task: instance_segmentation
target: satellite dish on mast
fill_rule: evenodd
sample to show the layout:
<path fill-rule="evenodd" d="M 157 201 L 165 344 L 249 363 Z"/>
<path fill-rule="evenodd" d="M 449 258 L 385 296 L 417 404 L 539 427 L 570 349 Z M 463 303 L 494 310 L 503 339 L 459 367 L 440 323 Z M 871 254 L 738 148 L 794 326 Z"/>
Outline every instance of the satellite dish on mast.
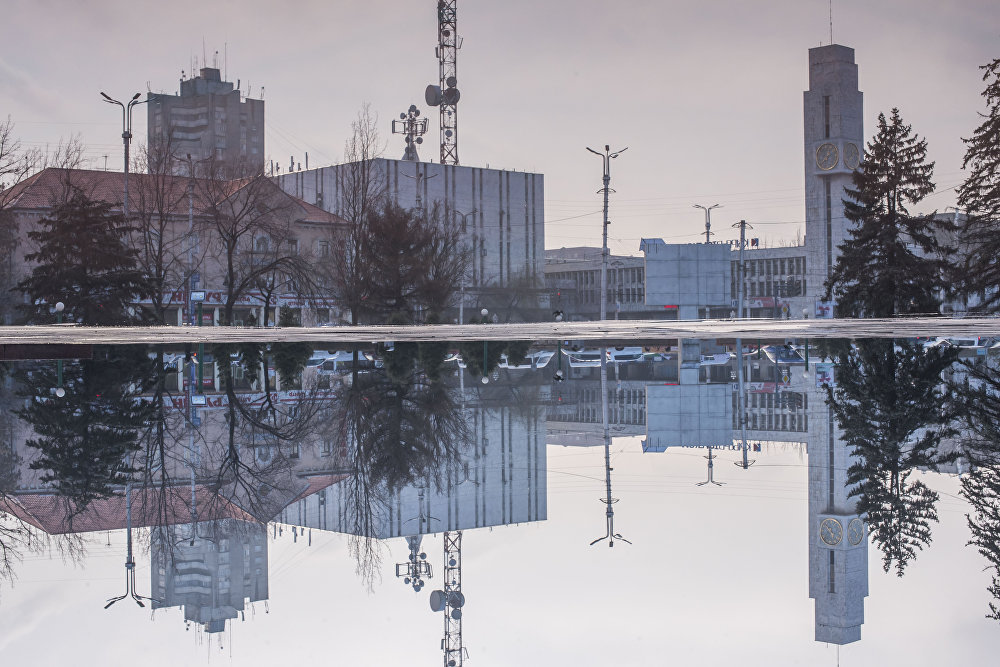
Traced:
<path fill-rule="evenodd" d="M 464 594 L 460 591 L 453 591 L 449 594 L 448 599 L 449 605 L 455 608 L 461 608 L 465 603 L 465 598 Z"/>
<path fill-rule="evenodd" d="M 425 90 L 425 102 L 431 106 L 440 106 L 442 97 L 440 86 L 434 85 L 433 84 L 427 86 Z"/>
<path fill-rule="evenodd" d="M 448 87 L 442 93 L 442 102 L 445 104 L 452 105 L 457 104 L 460 98 L 460 93 L 458 89 L 453 87 Z"/>
<path fill-rule="evenodd" d="M 432 611 L 437 612 L 443 611 L 446 605 L 446 596 L 443 590 L 433 590 L 429 597 L 429 603 Z"/>

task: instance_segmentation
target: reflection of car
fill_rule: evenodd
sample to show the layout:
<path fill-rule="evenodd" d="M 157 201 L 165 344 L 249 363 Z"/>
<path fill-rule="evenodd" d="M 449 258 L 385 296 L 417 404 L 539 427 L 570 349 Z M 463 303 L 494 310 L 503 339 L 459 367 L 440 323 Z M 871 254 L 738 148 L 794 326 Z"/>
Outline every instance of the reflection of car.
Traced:
<path fill-rule="evenodd" d="M 618 363 L 625 363 L 642 361 L 644 357 L 642 347 L 624 347 L 622 348 L 614 348 L 608 350 L 609 356 L 609 360 Z"/>
<path fill-rule="evenodd" d="M 715 353 L 717 354 L 705 355 L 701 355 L 699 365 L 703 366 L 720 365 L 724 365 L 729 363 L 731 356 L 729 353 Z"/>
<path fill-rule="evenodd" d="M 578 351 L 566 350 L 561 351 L 567 356 L 570 367 L 599 367 L 601 358 L 601 350 L 582 350 Z"/>
<path fill-rule="evenodd" d="M 516 363 L 510 363 L 510 361 L 505 353 L 501 355 L 501 359 L 498 365 L 502 368 L 513 369 L 521 369 L 544 368 L 555 354 L 553 351 L 537 351 L 527 355 Z"/>

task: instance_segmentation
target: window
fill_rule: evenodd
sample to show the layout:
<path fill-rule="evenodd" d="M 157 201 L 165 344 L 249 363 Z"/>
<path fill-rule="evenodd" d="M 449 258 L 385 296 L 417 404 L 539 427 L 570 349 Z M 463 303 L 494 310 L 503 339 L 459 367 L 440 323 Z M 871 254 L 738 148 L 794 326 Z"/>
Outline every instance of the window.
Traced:
<path fill-rule="evenodd" d="M 254 248 L 255 252 L 262 253 L 268 252 L 269 246 L 269 239 L 265 236 L 260 236 L 255 239 Z"/>
<path fill-rule="evenodd" d="M 287 242 L 287 251 L 289 255 L 298 255 L 299 251 L 299 243 L 297 239 L 289 239 Z"/>

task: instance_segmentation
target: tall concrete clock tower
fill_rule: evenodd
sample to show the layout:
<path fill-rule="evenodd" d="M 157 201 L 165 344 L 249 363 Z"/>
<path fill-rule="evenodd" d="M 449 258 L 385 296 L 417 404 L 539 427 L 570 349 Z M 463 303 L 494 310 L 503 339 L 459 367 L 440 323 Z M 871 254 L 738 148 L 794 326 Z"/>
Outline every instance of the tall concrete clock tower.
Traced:
<path fill-rule="evenodd" d="M 854 59 L 854 49 L 833 44 L 809 49 L 809 90 L 804 92 L 804 128 L 807 276 L 807 294 L 817 299 L 824 293 L 824 285 L 839 255 L 838 247 L 843 241 L 851 224 L 843 215 L 844 188 L 851 185 L 851 174 L 862 158 L 864 146 L 862 93 L 858 89 L 858 69 Z"/>

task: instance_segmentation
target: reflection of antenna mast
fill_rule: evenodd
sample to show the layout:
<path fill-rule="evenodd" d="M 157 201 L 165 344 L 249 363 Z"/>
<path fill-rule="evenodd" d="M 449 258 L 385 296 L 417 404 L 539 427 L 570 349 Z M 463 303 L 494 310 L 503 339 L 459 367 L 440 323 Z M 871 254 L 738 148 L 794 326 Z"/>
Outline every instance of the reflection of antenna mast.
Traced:
<path fill-rule="evenodd" d="M 461 547 L 462 531 L 444 532 L 444 589 L 432 591 L 429 601 L 432 610 L 436 612 L 444 612 L 444 636 L 441 644 L 444 655 L 444 666 L 449 667 L 460 667 L 467 655 L 462 643 L 462 608 L 466 601 L 461 589 Z"/>
<path fill-rule="evenodd" d="M 423 536 L 419 535 L 406 537 L 409 548 L 409 555 L 407 563 L 396 563 L 396 576 L 403 578 L 404 584 L 411 585 L 415 592 L 419 592 L 425 584 L 424 579 L 432 578 L 433 574 L 430 563 L 426 561 L 427 554 L 419 550 Z"/>
<path fill-rule="evenodd" d="M 425 99 L 428 105 L 440 107 L 440 142 L 441 146 L 440 159 L 441 164 L 459 164 L 458 151 L 458 126 L 457 105 L 460 95 L 457 85 L 457 51 L 461 48 L 462 40 L 457 33 L 457 0 L 438 0 L 437 6 L 438 18 L 438 45 L 435 52 L 439 60 L 439 85 L 429 85 L 425 91 Z"/>
<path fill-rule="evenodd" d="M 609 540 L 609 547 L 613 547 L 615 537 L 631 545 L 631 542 L 615 532 L 613 527 L 614 517 L 613 505 L 619 500 L 611 495 L 611 474 L 612 468 L 610 462 L 610 447 L 611 443 L 608 414 L 607 363 L 607 347 L 602 347 L 600 355 L 600 368 L 604 441 L 606 481 L 606 497 L 600 500 L 606 505 L 606 512 L 607 530 L 606 535 L 593 540 L 590 544 L 591 546 L 605 539 Z"/>
<path fill-rule="evenodd" d="M 712 452 L 712 447 L 708 446 L 708 456 L 704 457 L 708 459 L 707 470 L 707 477 L 706 481 L 697 483 L 696 486 L 702 486 L 708 484 L 712 484 L 721 486 L 725 483 L 718 482 L 713 479 L 713 470 L 714 468 Z"/>

